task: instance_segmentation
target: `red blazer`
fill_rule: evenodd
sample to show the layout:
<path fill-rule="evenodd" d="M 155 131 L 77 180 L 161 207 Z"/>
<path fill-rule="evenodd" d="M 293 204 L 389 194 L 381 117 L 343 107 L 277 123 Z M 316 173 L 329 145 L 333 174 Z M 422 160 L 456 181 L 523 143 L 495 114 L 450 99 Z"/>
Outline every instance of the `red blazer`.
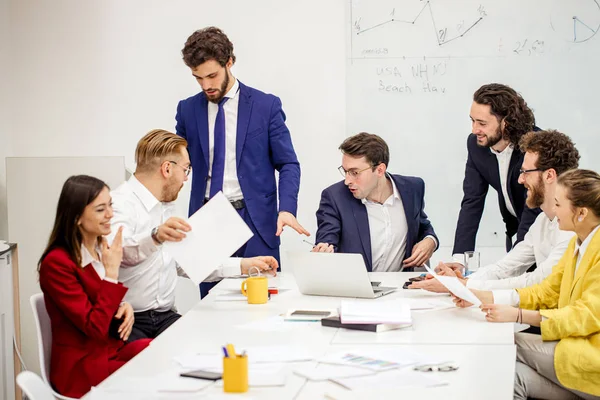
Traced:
<path fill-rule="evenodd" d="M 109 361 L 125 343 L 108 335 L 109 327 L 127 290 L 123 285 L 101 280 L 91 264 L 82 268 L 76 264 L 63 249 L 54 249 L 43 260 L 40 267 L 40 285 L 43 292 L 46 306 L 51 321 L 52 331 L 52 355 L 50 365 L 50 380 L 55 389 L 62 395 L 79 398 L 110 375 Z"/>

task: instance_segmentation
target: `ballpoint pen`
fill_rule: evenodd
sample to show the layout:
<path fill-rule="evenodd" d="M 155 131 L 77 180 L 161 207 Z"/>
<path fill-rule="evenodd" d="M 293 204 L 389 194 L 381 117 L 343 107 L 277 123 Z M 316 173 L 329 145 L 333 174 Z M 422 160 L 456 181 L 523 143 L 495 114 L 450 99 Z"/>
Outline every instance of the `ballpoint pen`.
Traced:
<path fill-rule="evenodd" d="M 311 242 L 304 239 L 302 241 L 312 246 L 313 247 L 315 247 L 315 244 Z"/>

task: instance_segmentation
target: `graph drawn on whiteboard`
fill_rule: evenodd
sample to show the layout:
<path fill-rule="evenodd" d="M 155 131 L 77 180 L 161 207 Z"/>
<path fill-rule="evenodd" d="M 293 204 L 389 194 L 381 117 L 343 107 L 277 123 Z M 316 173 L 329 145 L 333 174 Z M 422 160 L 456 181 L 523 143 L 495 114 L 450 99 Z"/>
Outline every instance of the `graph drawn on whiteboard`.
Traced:
<path fill-rule="evenodd" d="M 575 43 L 582 43 L 591 39 L 597 34 L 600 29 L 600 5 L 597 0 L 569 0 L 552 10 L 550 24 L 552 29 L 559 37 L 568 42 Z"/>
<path fill-rule="evenodd" d="M 474 33 L 485 21 L 488 15 L 486 6 L 474 2 L 470 5 L 463 5 L 459 7 L 451 4 L 429 0 L 380 0 L 365 2 L 358 0 L 353 0 L 351 6 L 351 41 L 352 53 L 351 58 L 365 58 L 365 56 L 395 57 L 400 56 L 418 56 L 410 46 L 405 46 L 407 37 L 413 46 L 421 51 L 448 48 L 444 55 L 451 51 L 454 44 Z M 435 54 L 429 53 L 433 56 L 442 54 Z"/>
<path fill-rule="evenodd" d="M 442 46 L 456 40 L 461 38 L 482 21 L 487 14 L 484 7 L 481 4 L 478 8 L 479 16 L 474 22 L 465 24 L 464 20 L 460 21 L 456 27 L 456 31 L 451 38 L 448 35 L 448 27 L 446 26 L 438 30 L 435 20 L 434 12 L 430 1 L 426 1 L 424 5 L 414 18 L 408 19 L 404 16 L 396 14 L 396 8 L 394 7 L 385 21 L 377 23 L 371 26 L 365 27 L 361 24 L 363 17 L 358 17 L 353 23 L 353 28 L 357 36 L 389 24 L 405 24 L 414 25 L 421 19 L 429 20 L 433 29 L 433 34 L 438 45 Z"/>
<path fill-rule="evenodd" d="M 437 58 L 537 57 L 552 54 L 566 54 L 575 51 L 585 51 L 583 45 L 592 41 L 600 30 L 600 0 L 530 0 L 524 3 L 511 0 L 505 2 L 486 0 L 463 0 L 452 2 L 445 0 L 350 0 L 349 43 L 351 60 L 380 59 Z"/>

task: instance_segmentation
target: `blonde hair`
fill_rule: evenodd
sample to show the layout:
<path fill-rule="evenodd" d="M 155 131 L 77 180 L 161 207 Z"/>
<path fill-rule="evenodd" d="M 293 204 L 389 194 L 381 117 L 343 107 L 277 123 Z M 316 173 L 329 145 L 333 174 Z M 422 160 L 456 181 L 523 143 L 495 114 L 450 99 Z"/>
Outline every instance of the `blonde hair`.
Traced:
<path fill-rule="evenodd" d="M 177 154 L 180 147 L 187 148 L 187 141 L 183 138 L 173 133 L 160 129 L 154 129 L 149 132 L 143 137 L 138 142 L 135 153 L 135 160 L 137 165 L 136 170 L 142 172 L 148 172 L 159 166 L 166 158 Z"/>
<path fill-rule="evenodd" d="M 565 172 L 558 177 L 558 184 L 562 186 L 566 189 L 566 196 L 571 202 L 573 207 L 587 208 L 598 217 L 600 217 L 600 175 L 594 171 L 583 169 L 576 169 Z"/>

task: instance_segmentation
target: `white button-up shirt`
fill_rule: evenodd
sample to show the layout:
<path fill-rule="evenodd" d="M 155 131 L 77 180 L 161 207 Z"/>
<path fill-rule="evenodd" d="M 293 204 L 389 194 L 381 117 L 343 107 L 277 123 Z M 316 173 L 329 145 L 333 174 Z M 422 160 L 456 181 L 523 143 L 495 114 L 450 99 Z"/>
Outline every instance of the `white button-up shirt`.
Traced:
<path fill-rule="evenodd" d="M 234 77 L 235 81 L 231 89 L 224 95 L 229 99 L 223 106 L 225 117 L 226 144 L 223 183 L 223 194 L 231 201 L 242 199 L 243 196 L 237 175 L 236 146 L 239 99 L 239 82 Z M 209 177 L 207 183 L 205 196 L 208 198 L 210 194 L 210 178 L 212 175 L 212 165 L 214 157 L 214 133 L 216 118 L 218 111 L 218 104 L 208 101 L 208 108 L 209 146 Z"/>
<path fill-rule="evenodd" d="M 107 280 L 114 283 L 114 279 L 106 278 L 106 273 L 105 269 L 101 260 L 101 253 L 98 248 L 95 249 L 98 259 L 98 261 L 94 258 L 83 244 L 81 246 L 81 263 L 82 267 L 86 267 L 87 265 L 91 264 L 94 269 L 101 280 Z"/>
<path fill-rule="evenodd" d="M 175 290 L 177 279 L 177 263 L 164 249 L 162 245 L 156 245 L 151 236 L 152 229 L 162 224 L 169 218 L 174 215 L 174 203 L 161 203 L 133 174 L 130 179 L 111 192 L 113 204 L 112 232 L 108 240 L 111 244 L 120 226 L 123 226 L 123 258 L 119 274 L 119 280 L 129 289 L 124 299 L 131 304 L 135 312 L 151 310 L 166 311 L 174 308 Z M 238 275 L 240 271 L 240 258 L 230 258 L 226 264 L 209 276 L 208 281 L 220 279 L 225 276 Z"/>
<path fill-rule="evenodd" d="M 498 152 L 491 148 L 490 149 L 495 156 L 497 157 L 499 169 L 499 173 L 501 185 L 502 193 L 508 210 L 512 215 L 516 217 L 515 211 L 508 195 L 507 184 L 508 186 L 508 174 L 510 163 L 511 158 L 513 153 L 513 145 L 509 144 L 502 152 Z"/>
<path fill-rule="evenodd" d="M 531 286 L 540 282 L 551 273 L 553 268 L 564 254 L 575 232 L 561 231 L 558 226 L 557 218 L 550 220 L 546 214 L 542 212 L 538 215 L 525 236 L 524 240 L 520 242 L 498 262 L 486 266 L 469 276 L 467 287 L 480 290 L 513 289 Z M 532 272 L 525 271 L 536 262 L 537 268 Z"/>
<path fill-rule="evenodd" d="M 373 272 L 396 272 L 402 270 L 402 263 L 406 250 L 408 227 L 403 203 L 393 179 L 388 178 L 392 184 L 393 192 L 391 196 L 382 204 L 365 199 L 360 200 L 365 205 L 367 212 L 370 232 L 372 259 L 372 268 Z"/>
<path fill-rule="evenodd" d="M 500 290 L 498 291 L 493 291 L 494 303 L 499 304 L 506 304 L 516 306 L 518 306 L 520 302 L 520 298 L 518 292 L 515 290 Z M 574 251 L 573 256 L 577 255 L 577 259 L 574 274 L 576 274 L 581 260 L 587 249 L 593 237 L 596 233 L 600 227 L 600 224 L 589 234 L 583 242 L 581 242 L 577 239 Z"/>
<path fill-rule="evenodd" d="M 509 213 L 516 217 L 516 213 L 509 197 L 507 188 L 508 182 L 508 173 L 510 165 L 510 161 L 514 150 L 512 144 L 510 144 L 501 152 L 499 152 L 490 147 L 491 152 L 497 157 L 501 187 L 502 194 L 506 204 L 507 209 Z M 453 255 L 453 261 L 464 265 L 464 254 L 457 253 Z"/>

